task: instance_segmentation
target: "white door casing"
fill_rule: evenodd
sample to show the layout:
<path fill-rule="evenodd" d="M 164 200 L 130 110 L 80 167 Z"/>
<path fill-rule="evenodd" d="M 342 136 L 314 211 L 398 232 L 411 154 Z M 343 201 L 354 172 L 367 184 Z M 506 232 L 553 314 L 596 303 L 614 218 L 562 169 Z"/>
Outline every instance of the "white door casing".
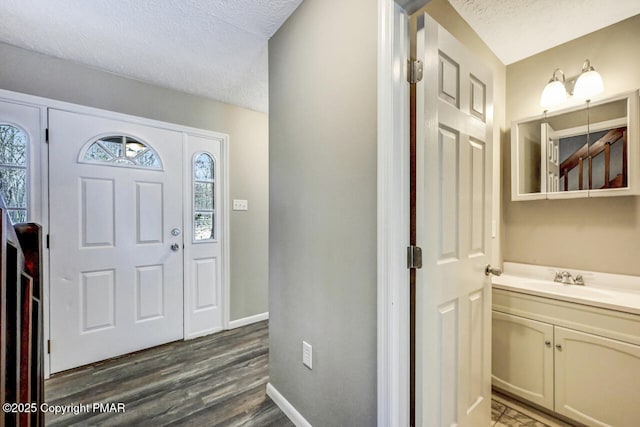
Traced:
<path fill-rule="evenodd" d="M 50 146 L 56 148 L 50 150 L 51 298 L 51 373 L 183 338 L 183 301 L 182 236 L 172 236 L 171 229 L 182 229 L 182 136 L 179 132 L 107 118 L 52 109 L 49 113 Z M 144 169 L 103 164 L 81 163 L 80 159 L 84 148 L 98 136 L 129 135 L 153 148 L 162 160 L 162 170 Z"/>
<path fill-rule="evenodd" d="M 418 18 L 417 35 L 417 58 L 424 62 L 424 79 L 416 86 L 417 146 L 417 244 L 423 248 L 423 268 L 417 271 L 416 293 L 416 424 L 422 426 L 472 426 L 488 425 L 490 421 L 491 350 L 490 281 L 484 274 L 485 265 L 490 262 L 490 233 L 491 229 L 493 85 L 491 71 L 472 56 L 460 42 L 426 14 Z"/>
<path fill-rule="evenodd" d="M 185 221 L 184 238 L 184 275 L 185 279 L 184 306 L 185 317 L 184 334 L 185 339 L 192 338 L 223 330 L 223 310 L 224 302 L 222 290 L 224 264 L 222 258 L 223 242 L 226 238 L 225 228 L 221 226 L 225 221 L 225 206 L 222 181 L 224 164 L 222 154 L 223 137 L 216 138 L 189 133 L 184 133 L 185 163 L 183 180 L 185 184 L 183 216 Z M 196 238 L 195 227 L 197 211 L 194 202 L 196 191 L 195 175 L 195 163 L 199 156 L 213 160 L 213 179 L 206 178 L 199 184 L 205 187 L 201 191 L 206 191 L 211 184 L 214 192 L 213 202 L 214 232 L 213 238 Z"/>

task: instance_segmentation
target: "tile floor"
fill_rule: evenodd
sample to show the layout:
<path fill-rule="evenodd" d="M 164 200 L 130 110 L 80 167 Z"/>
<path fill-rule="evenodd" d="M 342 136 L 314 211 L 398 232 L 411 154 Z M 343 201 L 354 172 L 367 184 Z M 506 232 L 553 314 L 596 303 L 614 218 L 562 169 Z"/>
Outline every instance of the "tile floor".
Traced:
<path fill-rule="evenodd" d="M 499 393 L 494 392 L 492 396 L 492 421 L 491 426 L 498 427 L 573 427 L 573 425 L 550 416 L 534 408 L 532 408 Z"/>

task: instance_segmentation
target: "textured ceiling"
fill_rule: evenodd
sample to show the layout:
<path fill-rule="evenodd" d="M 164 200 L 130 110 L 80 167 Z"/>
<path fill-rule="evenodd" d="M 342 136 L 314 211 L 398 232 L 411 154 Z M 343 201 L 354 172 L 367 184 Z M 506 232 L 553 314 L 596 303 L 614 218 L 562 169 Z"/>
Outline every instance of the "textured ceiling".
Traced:
<path fill-rule="evenodd" d="M 60 58 L 67 59 L 99 69 L 260 111 L 268 111 L 268 40 L 303 0 L 0 0 L 0 41 Z"/>
<path fill-rule="evenodd" d="M 448 0 L 452 5 L 477 33 L 503 63 L 507 65 L 630 17 L 640 14 L 640 0 Z"/>
<path fill-rule="evenodd" d="M 303 0 L 0 0 L 0 41 L 114 73 L 260 111 L 268 110 L 268 40 Z M 640 0 L 449 0 L 454 7 L 506 65 L 629 17 L 640 13 Z"/>

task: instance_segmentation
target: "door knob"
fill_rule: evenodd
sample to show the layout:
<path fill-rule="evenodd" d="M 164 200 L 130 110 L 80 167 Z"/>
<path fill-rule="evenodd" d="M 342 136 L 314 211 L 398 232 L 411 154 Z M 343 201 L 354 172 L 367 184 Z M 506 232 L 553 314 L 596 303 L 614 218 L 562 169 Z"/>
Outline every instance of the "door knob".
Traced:
<path fill-rule="evenodd" d="M 547 340 L 546 339 L 545 344 L 547 347 L 551 347 L 551 341 Z"/>
<path fill-rule="evenodd" d="M 557 350 L 562 351 L 562 345 L 558 344 L 555 346 Z"/>
<path fill-rule="evenodd" d="M 501 269 L 497 267 L 491 267 L 490 263 L 489 265 L 488 263 L 485 268 L 485 275 L 487 276 L 491 275 L 500 276 L 502 273 L 502 269 Z"/>
<path fill-rule="evenodd" d="M 179 249 L 179 244 L 175 243 L 171 245 L 171 250 L 174 251 L 178 251 Z"/>

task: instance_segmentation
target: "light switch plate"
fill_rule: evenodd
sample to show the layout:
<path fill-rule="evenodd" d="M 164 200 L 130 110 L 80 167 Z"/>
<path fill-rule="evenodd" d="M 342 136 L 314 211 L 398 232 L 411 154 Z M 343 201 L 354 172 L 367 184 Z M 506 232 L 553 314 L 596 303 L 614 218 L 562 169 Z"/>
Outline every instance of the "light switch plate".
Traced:
<path fill-rule="evenodd" d="M 234 199 L 233 202 L 233 210 L 236 211 L 247 211 L 248 209 L 248 201 L 246 200 L 238 199 Z"/>
<path fill-rule="evenodd" d="M 308 343 L 304 341 L 303 342 L 303 364 L 309 368 L 310 369 L 312 369 L 312 346 Z"/>

